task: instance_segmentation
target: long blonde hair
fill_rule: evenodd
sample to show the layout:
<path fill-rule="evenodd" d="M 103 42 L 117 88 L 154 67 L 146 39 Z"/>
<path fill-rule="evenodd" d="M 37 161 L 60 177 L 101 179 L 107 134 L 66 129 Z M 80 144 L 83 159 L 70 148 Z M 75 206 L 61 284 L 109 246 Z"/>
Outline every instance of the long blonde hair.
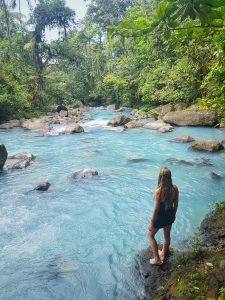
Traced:
<path fill-rule="evenodd" d="M 158 189 L 160 189 L 160 202 L 161 202 L 165 203 L 165 207 L 168 208 L 172 207 L 173 203 L 173 196 L 172 189 L 173 185 L 172 182 L 171 171 L 166 167 L 164 167 L 160 169 L 160 171 L 158 179 Z"/>

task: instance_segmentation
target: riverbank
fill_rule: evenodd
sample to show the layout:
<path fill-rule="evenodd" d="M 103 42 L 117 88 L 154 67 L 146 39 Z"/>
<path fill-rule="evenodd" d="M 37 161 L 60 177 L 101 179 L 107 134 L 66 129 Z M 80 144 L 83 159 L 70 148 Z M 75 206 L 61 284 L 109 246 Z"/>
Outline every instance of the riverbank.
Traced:
<path fill-rule="evenodd" d="M 216 208 L 205 218 L 201 224 L 199 232 L 195 238 L 193 238 L 192 249 L 187 251 L 174 251 L 169 259 L 163 266 L 157 267 L 152 267 L 147 265 L 150 254 L 149 250 L 142 251 L 138 257 L 141 276 L 144 280 L 145 292 L 144 300 L 157 299 L 197 300 L 217 299 L 221 300 L 225 299 L 225 202 L 216 205 Z"/>

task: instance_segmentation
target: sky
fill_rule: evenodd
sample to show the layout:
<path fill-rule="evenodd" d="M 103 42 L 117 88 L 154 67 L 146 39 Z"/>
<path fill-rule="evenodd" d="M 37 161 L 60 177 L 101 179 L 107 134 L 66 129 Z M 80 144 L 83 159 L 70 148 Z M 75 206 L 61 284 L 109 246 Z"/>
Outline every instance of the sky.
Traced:
<path fill-rule="evenodd" d="M 76 21 L 77 21 L 83 18 L 86 12 L 87 7 L 86 9 L 87 3 L 90 1 L 78 0 L 66 0 L 66 5 L 75 10 L 76 16 Z M 29 11 L 27 3 L 27 0 L 21 0 L 21 12 L 26 16 L 30 15 L 29 14 Z M 53 31 L 48 31 L 46 32 L 46 36 L 47 40 L 52 40 L 57 38 L 57 30 L 51 30 Z M 31 0 L 32 3 L 35 3 L 34 0 Z"/>

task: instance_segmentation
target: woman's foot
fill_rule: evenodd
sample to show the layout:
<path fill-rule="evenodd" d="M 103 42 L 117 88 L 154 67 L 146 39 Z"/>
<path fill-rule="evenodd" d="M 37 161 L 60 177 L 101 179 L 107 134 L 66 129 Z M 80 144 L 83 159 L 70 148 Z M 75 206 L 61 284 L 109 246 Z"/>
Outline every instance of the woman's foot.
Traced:
<path fill-rule="evenodd" d="M 152 265 L 161 265 L 162 263 L 163 262 L 159 259 L 153 258 L 149 260 L 149 263 Z"/>
<path fill-rule="evenodd" d="M 165 255 L 163 250 L 158 250 L 159 257 L 162 262 L 164 262 L 165 258 Z"/>

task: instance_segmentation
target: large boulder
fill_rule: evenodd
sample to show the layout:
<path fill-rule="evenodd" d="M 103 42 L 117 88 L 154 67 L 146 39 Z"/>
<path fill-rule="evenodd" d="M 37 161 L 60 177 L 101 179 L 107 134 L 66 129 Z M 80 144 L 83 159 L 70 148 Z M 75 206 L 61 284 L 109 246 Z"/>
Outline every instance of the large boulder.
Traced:
<path fill-rule="evenodd" d="M 177 104 L 168 104 L 160 106 L 159 106 L 155 108 L 154 109 L 156 116 L 158 119 L 162 119 L 167 113 L 175 111 L 180 110 L 186 109 L 187 105 L 183 103 L 179 103 Z"/>
<path fill-rule="evenodd" d="M 205 151 L 212 152 L 216 152 L 224 149 L 224 147 L 222 143 L 216 140 L 200 140 L 202 141 L 197 141 L 192 144 L 192 149 L 199 151 Z"/>
<path fill-rule="evenodd" d="M 150 122 L 146 123 L 143 127 L 149 129 L 157 130 L 161 132 L 169 132 L 173 130 L 173 126 L 169 125 L 166 123 L 160 120 L 156 120 L 158 121 Z"/>
<path fill-rule="evenodd" d="M 8 156 L 8 158 L 6 161 L 4 168 L 8 170 L 20 169 L 24 169 L 24 168 L 28 167 L 35 158 L 30 152 L 23 152 L 10 156 Z"/>
<path fill-rule="evenodd" d="M 182 126 L 211 126 L 215 125 L 217 120 L 215 112 L 196 109 L 187 109 L 185 110 L 172 112 L 168 112 L 163 118 L 164 121 L 173 125 Z"/>
<path fill-rule="evenodd" d="M 22 124 L 22 128 L 29 130 L 41 132 L 45 133 L 50 131 L 51 127 L 50 125 L 51 121 L 50 118 L 45 116 L 45 117 L 38 118 L 34 118 L 27 120 L 25 120 Z"/>
<path fill-rule="evenodd" d="M 137 128 L 142 127 L 147 123 L 141 120 L 133 120 L 129 122 L 124 125 L 124 128 L 126 129 Z"/>
<path fill-rule="evenodd" d="M 225 217 L 225 202 L 221 202 L 223 203 L 217 205 L 216 209 L 209 214 L 202 222 L 200 226 L 200 240 L 202 245 L 207 246 L 211 245 L 216 246 L 221 245 L 225 245 L 225 227 L 224 223 Z"/>
<path fill-rule="evenodd" d="M 123 126 L 131 121 L 132 120 L 128 117 L 124 115 L 119 115 L 113 118 L 108 122 L 107 126 L 117 127 L 118 126 Z"/>
<path fill-rule="evenodd" d="M 72 174 L 71 178 L 75 180 L 87 179 L 91 179 L 95 177 L 96 176 L 98 176 L 98 171 L 91 169 L 83 169 L 85 170 L 81 170 L 76 172 Z"/>
<path fill-rule="evenodd" d="M 84 131 L 83 127 L 76 123 L 72 125 L 59 131 L 59 134 L 71 134 L 84 132 Z"/>
<path fill-rule="evenodd" d="M 5 163 L 7 159 L 8 155 L 7 151 L 4 144 L 0 144 L 0 170 L 2 170 Z"/>
<path fill-rule="evenodd" d="M 195 141 L 195 139 L 194 139 L 190 136 L 186 135 L 182 135 L 171 139 L 170 142 L 181 143 L 189 143 Z"/>
<path fill-rule="evenodd" d="M 11 129 L 17 127 L 21 127 L 21 120 L 11 120 L 5 123 L 1 124 L 0 125 L 0 129 L 7 130 L 7 129 Z"/>

